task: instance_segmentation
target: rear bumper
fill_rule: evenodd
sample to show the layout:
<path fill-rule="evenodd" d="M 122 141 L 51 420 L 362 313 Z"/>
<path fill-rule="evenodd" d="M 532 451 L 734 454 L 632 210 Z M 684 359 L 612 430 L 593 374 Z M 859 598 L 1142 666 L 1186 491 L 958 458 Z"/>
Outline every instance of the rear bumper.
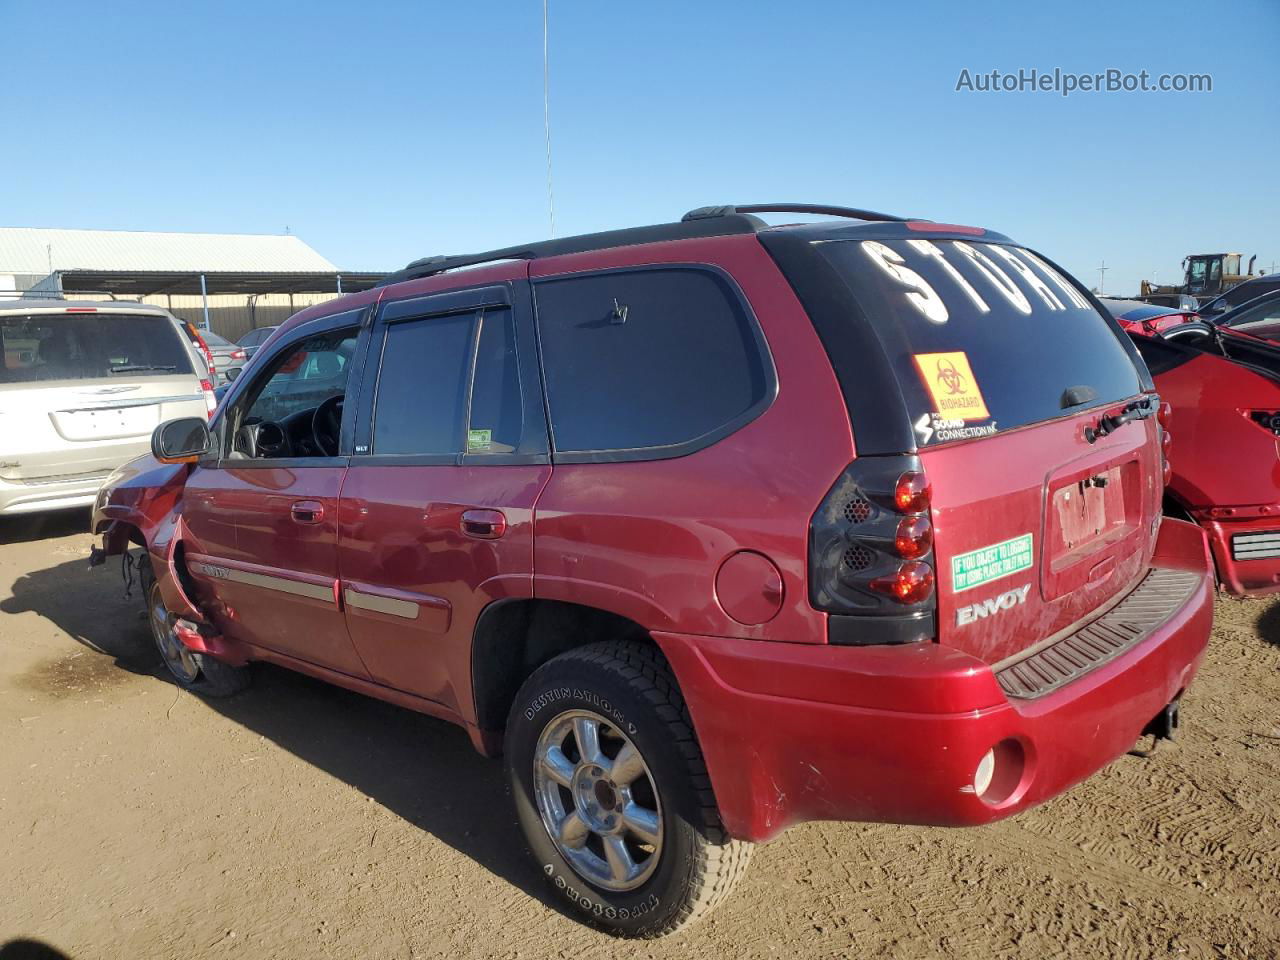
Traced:
<path fill-rule="evenodd" d="M 12 515 L 91 506 L 110 471 L 103 471 L 101 475 L 84 478 L 23 483 L 0 480 L 0 515 Z"/>
<path fill-rule="evenodd" d="M 1280 592 L 1280 504 L 1276 505 L 1222 508 L 1195 512 L 1194 517 L 1207 534 L 1215 563 L 1219 582 L 1224 590 L 1237 596 L 1258 597 Z M 1226 510 L 1232 511 L 1230 517 L 1220 516 Z"/>
<path fill-rule="evenodd" d="M 669 634 L 656 636 L 677 674 L 699 736 L 723 820 L 733 836 L 758 842 L 770 839 L 791 824 L 814 819 L 872 821 L 955 826 L 988 823 L 1036 805 L 1083 780 L 1134 746 L 1147 724 L 1191 683 L 1207 643 L 1212 621 L 1212 586 L 1202 532 L 1195 525 L 1165 520 L 1151 566 L 1192 571 L 1199 577 L 1186 601 L 1163 622 L 1121 654 L 1035 700 L 1007 698 L 989 667 L 971 656 L 934 644 L 858 648 L 772 643 Z M 975 771 L 985 753 L 1001 743 L 993 789 L 984 800 L 973 790 Z M 1017 774 L 997 789 L 1009 769 Z"/>

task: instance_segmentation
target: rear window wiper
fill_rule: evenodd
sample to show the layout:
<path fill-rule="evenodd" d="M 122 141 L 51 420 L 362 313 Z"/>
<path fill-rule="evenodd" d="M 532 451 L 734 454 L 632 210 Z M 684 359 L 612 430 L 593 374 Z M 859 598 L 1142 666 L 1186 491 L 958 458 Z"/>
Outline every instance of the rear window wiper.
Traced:
<path fill-rule="evenodd" d="M 1159 408 L 1159 397 L 1148 396 L 1127 405 L 1117 414 L 1101 417 L 1096 427 L 1088 425 L 1084 431 L 1085 440 L 1091 444 L 1113 432 L 1128 422 L 1146 419 L 1155 414 Z"/>
<path fill-rule="evenodd" d="M 176 365 L 159 365 L 137 364 L 123 364 L 110 367 L 110 373 L 142 372 L 145 371 L 174 371 L 177 369 Z"/>

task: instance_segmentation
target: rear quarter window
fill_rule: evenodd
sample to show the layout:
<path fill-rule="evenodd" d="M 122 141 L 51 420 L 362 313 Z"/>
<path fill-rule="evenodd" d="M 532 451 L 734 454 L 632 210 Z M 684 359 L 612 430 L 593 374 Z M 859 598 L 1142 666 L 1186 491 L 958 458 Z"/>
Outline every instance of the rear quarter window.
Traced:
<path fill-rule="evenodd" d="M 876 331 L 893 366 L 921 443 L 966 439 L 1050 419 L 1131 397 L 1142 390 L 1136 368 L 1111 323 L 1096 311 L 1071 281 L 1031 252 L 1011 245 L 954 240 L 889 238 L 825 241 L 818 247 L 842 275 Z"/>
<path fill-rule="evenodd" d="M 760 332 L 735 289 L 717 272 L 699 266 L 608 271 L 540 281 L 535 288 L 538 326 L 554 446 L 559 460 L 655 459 L 681 455 L 706 446 L 749 421 L 766 406 L 772 394 L 773 372 Z"/>

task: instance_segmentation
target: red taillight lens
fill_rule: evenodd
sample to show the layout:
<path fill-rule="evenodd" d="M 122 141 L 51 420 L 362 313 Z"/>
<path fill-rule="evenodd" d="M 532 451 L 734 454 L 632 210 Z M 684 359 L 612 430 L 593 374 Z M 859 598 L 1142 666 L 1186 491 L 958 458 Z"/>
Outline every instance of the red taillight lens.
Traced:
<path fill-rule="evenodd" d="M 932 594 L 934 585 L 934 572 L 927 563 L 917 560 L 909 560 L 901 565 L 894 574 L 877 578 L 870 583 L 871 588 L 890 597 L 904 605 L 918 603 L 926 599 Z"/>
<path fill-rule="evenodd" d="M 1157 420 L 1162 427 L 1168 427 L 1172 417 L 1172 409 L 1171 404 L 1166 401 L 1160 403 L 1157 412 Z"/>
<path fill-rule="evenodd" d="M 915 559 L 923 556 L 930 550 L 933 540 L 932 524 L 927 516 L 907 517 L 899 522 L 895 538 L 895 550 L 905 559 Z"/>
<path fill-rule="evenodd" d="M 1172 442 L 1172 436 L 1166 429 L 1162 434 L 1162 452 L 1167 458 Z"/>
<path fill-rule="evenodd" d="M 217 406 L 217 400 L 213 384 L 209 379 L 201 379 L 200 384 L 206 404 L 208 416 L 211 417 Z"/>
<path fill-rule="evenodd" d="M 247 355 L 245 350 L 241 349 L 231 353 L 230 358 L 232 360 L 242 361 L 247 359 Z"/>
<path fill-rule="evenodd" d="M 903 513 L 923 513 L 929 509 L 931 489 L 927 479 L 923 473 L 916 471 L 908 471 L 901 475 L 896 484 L 894 496 L 894 503 L 897 510 Z"/>

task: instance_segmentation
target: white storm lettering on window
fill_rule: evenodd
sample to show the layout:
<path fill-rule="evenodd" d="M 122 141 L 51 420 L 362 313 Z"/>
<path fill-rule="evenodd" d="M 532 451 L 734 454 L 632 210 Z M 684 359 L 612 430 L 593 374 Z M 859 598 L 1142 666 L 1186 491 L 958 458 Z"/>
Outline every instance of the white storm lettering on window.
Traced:
<path fill-rule="evenodd" d="M 931 241 L 920 239 L 908 239 L 908 244 L 919 253 L 934 258 L 950 277 L 970 299 L 978 310 L 984 314 L 990 312 L 990 307 L 968 280 L 949 262 L 945 258 L 943 251 Z"/>
<path fill-rule="evenodd" d="M 1040 269 L 1062 291 L 1075 307 L 1082 309 L 1091 309 L 1090 304 L 1069 281 L 1035 254 L 1024 248 L 1019 248 L 1018 253 L 1029 262 Z"/>
<path fill-rule="evenodd" d="M 1051 310 L 1060 311 L 1067 309 L 1062 302 L 1039 276 L 1020 258 L 1011 251 L 1001 246 L 988 244 L 987 248 L 1007 262 L 1015 271 L 1045 303 Z"/>
<path fill-rule="evenodd" d="M 1024 315 L 1030 315 L 1033 309 L 1026 296 L 1013 280 L 986 254 L 967 243 L 962 241 L 952 241 L 952 247 L 968 258 L 971 262 L 1005 298 L 1016 310 Z"/>
<path fill-rule="evenodd" d="M 908 288 L 905 296 L 929 321 L 939 324 L 946 323 L 949 315 L 945 304 L 935 290 L 918 274 L 904 265 L 904 258 L 886 245 L 876 241 L 867 240 L 861 242 L 862 249 L 874 262 L 894 279 Z"/>

